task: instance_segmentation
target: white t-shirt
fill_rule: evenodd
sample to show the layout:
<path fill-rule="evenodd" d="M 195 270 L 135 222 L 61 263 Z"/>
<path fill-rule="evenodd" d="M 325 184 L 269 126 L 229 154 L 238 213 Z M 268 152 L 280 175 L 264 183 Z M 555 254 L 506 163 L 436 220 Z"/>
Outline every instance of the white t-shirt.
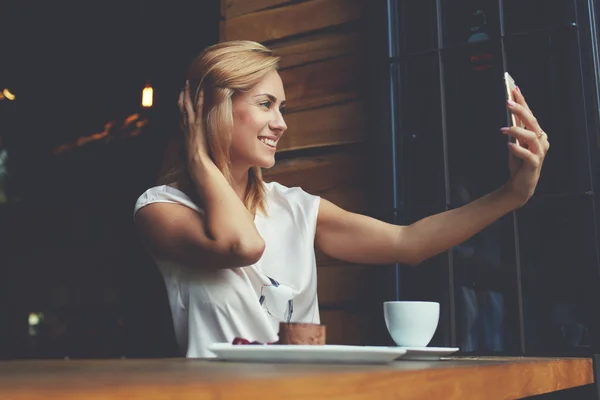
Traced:
<path fill-rule="evenodd" d="M 178 344 L 187 357 L 214 357 L 207 347 L 216 342 L 230 342 L 236 337 L 242 337 L 251 341 L 274 342 L 278 340 L 279 322 L 301 322 L 320 323 L 317 295 L 317 275 L 314 248 L 314 243 L 320 198 L 309 194 L 298 188 L 289 188 L 273 182 L 265 183 L 267 215 L 257 212 L 254 222 L 266 245 L 263 255 L 257 263 L 247 267 L 214 270 L 203 264 L 203 260 L 197 260 L 197 265 L 183 266 L 153 257 L 165 281 Z M 168 186 L 158 186 L 148 190 L 140 196 L 135 205 L 134 212 L 151 203 L 162 202 L 181 204 L 202 213 L 189 197 L 179 190 Z"/>

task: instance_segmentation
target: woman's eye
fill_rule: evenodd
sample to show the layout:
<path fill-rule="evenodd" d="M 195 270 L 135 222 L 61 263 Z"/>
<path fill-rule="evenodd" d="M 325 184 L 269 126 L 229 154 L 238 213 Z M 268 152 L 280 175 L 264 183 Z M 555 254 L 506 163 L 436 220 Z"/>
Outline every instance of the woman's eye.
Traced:
<path fill-rule="evenodd" d="M 260 105 L 268 109 L 270 108 L 271 104 L 271 102 L 270 101 L 267 101 L 260 103 Z"/>
<path fill-rule="evenodd" d="M 286 113 L 286 110 L 283 106 L 281 109 L 280 107 L 280 112 L 282 115 Z"/>

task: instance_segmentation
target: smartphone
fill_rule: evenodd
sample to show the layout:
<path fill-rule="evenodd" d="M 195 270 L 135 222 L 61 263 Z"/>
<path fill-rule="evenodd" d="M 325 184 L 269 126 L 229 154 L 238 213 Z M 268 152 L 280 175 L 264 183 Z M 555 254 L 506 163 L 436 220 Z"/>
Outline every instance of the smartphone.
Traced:
<path fill-rule="evenodd" d="M 504 72 L 504 79 L 506 92 L 506 96 L 507 100 L 515 101 L 514 94 L 514 90 L 516 89 L 516 85 L 514 80 L 508 72 Z M 512 126 L 517 126 L 517 121 L 516 116 L 512 113 L 510 113 L 512 121 Z M 517 142 L 515 141 L 517 140 L 511 137 L 508 139 L 513 142 Z"/>
<path fill-rule="evenodd" d="M 514 80 L 508 72 L 505 72 L 504 75 L 505 86 L 506 90 L 506 94 L 507 100 L 515 101 L 514 96 L 514 90 L 516 89 L 516 85 Z M 513 126 L 517 126 L 517 123 L 515 115 L 511 113 L 512 123 Z"/>

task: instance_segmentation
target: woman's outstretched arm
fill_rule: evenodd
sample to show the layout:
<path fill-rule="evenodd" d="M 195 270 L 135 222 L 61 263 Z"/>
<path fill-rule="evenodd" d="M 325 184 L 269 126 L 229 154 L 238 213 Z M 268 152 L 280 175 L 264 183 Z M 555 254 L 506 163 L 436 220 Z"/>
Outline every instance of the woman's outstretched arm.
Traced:
<path fill-rule="evenodd" d="M 463 242 L 511 211 L 525 204 L 533 194 L 539 178 L 544 158 L 549 148 L 548 138 L 539 125 L 520 92 L 516 90 L 515 97 L 519 103 L 509 103 L 508 107 L 527 128 L 513 127 L 500 130 L 503 134 L 516 138 L 516 143 L 509 142 L 509 168 L 512 176 L 507 183 L 497 190 L 462 207 L 425 218 L 409 226 L 399 226 L 390 224 L 365 216 L 347 212 L 325 200 L 321 202 L 317 224 L 316 244 L 319 249 L 331 257 L 355 263 L 376 264 L 402 263 L 415 265 L 450 248 Z"/>

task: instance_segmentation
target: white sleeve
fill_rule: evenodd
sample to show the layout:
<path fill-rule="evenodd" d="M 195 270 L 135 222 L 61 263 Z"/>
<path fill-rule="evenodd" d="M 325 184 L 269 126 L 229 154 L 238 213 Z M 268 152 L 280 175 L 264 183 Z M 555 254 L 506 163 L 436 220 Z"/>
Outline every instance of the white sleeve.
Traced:
<path fill-rule="evenodd" d="M 138 198 L 134 207 L 133 216 L 142 208 L 147 205 L 154 203 L 168 203 L 184 205 L 202 214 L 204 213 L 187 195 L 178 189 L 164 185 L 151 188 L 146 191 Z"/>
<path fill-rule="evenodd" d="M 317 223 L 319 210 L 321 201 L 321 197 L 314 195 L 308 193 L 301 189 L 303 195 L 301 204 L 306 210 L 306 220 L 310 231 L 313 237 L 317 236 L 316 235 Z"/>
<path fill-rule="evenodd" d="M 275 182 L 268 183 L 272 189 L 272 193 L 275 201 L 278 199 L 285 199 L 286 203 L 293 204 L 292 211 L 296 217 L 298 222 L 303 221 L 306 228 L 313 238 L 316 234 L 317 221 L 321 197 L 314 195 L 308 193 L 299 187 L 287 187 Z"/>

